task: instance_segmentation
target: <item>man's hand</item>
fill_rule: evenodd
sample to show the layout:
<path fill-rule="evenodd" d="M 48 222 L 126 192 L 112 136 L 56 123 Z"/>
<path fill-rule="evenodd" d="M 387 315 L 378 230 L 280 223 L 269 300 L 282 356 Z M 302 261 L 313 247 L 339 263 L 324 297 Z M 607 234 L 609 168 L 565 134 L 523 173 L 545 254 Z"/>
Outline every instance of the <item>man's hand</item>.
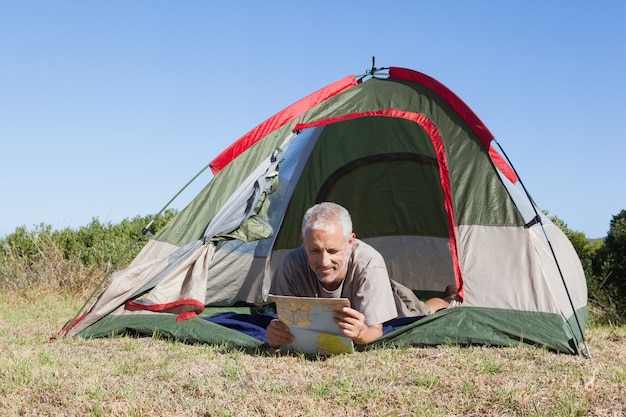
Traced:
<path fill-rule="evenodd" d="M 290 333 L 287 325 L 277 319 L 273 319 L 270 323 L 267 328 L 266 341 L 271 347 L 278 348 L 284 344 L 291 343 L 294 339 L 292 334 Z"/>
<path fill-rule="evenodd" d="M 333 314 L 335 323 L 337 324 L 340 330 L 345 336 L 349 337 L 357 344 L 365 344 L 374 340 L 382 335 L 382 324 L 377 324 L 370 326 L 365 325 L 365 316 L 357 310 L 347 307 L 345 307 L 340 310 L 336 310 Z"/>

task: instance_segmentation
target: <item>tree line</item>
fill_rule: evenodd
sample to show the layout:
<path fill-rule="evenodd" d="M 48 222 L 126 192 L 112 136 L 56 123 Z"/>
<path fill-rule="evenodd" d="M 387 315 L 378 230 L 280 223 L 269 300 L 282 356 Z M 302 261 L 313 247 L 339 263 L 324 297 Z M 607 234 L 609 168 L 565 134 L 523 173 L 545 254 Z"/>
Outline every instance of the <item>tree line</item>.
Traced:
<path fill-rule="evenodd" d="M 626 323 L 626 209 L 612 217 L 607 236 L 603 239 L 589 240 L 583 233 L 569 230 L 564 222 L 556 217 L 550 219 L 562 229 L 574 247 L 581 261 L 586 277 L 590 304 L 596 319 L 606 322 L 622 324 Z"/>
<path fill-rule="evenodd" d="M 150 224 L 149 231 L 154 234 L 160 230 L 178 211 L 171 209 L 159 216 L 149 215 L 125 219 L 115 224 L 108 222 L 104 223 L 95 218 L 88 224 L 77 229 L 66 228 L 61 230 L 53 230 L 52 226 L 43 223 L 31 229 L 22 226 L 0 240 L 0 290 L 5 289 L 23 290 L 35 288 L 51 288 L 72 293 L 88 292 L 108 273 L 128 265 L 139 252 L 147 240 L 142 231 Z"/>
<path fill-rule="evenodd" d="M 155 234 L 173 217 L 177 214 L 177 210 L 168 210 L 160 216 L 136 216 L 116 224 L 99 222 L 95 217 L 88 225 L 75 229 L 54 230 L 50 225 L 41 224 L 33 229 L 19 227 L 12 233 L 0 239 L 0 290 L 7 289 L 25 290 L 35 287 L 54 287 L 60 290 L 76 293 L 89 291 L 97 281 L 109 272 L 125 266 L 136 256 L 147 239 L 142 233 L 147 224 L 151 224 L 150 231 Z M 612 217 L 609 230 L 605 239 L 590 240 L 581 232 L 570 230 L 564 221 L 555 216 L 549 218 L 566 234 L 580 258 L 587 280 L 592 319 L 607 323 L 626 324 L 626 209 Z"/>

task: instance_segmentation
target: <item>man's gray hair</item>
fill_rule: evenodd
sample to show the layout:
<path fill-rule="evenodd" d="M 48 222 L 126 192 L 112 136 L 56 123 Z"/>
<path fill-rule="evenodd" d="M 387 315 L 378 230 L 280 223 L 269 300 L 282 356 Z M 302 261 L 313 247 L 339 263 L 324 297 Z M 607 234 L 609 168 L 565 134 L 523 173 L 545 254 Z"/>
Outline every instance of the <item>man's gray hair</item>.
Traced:
<path fill-rule="evenodd" d="M 307 210 L 303 218 L 301 232 L 304 237 L 306 230 L 323 230 L 330 231 L 334 230 L 336 222 L 340 222 L 345 240 L 349 242 L 352 232 L 352 221 L 349 213 L 343 206 L 330 202 L 324 202 L 315 205 Z"/>

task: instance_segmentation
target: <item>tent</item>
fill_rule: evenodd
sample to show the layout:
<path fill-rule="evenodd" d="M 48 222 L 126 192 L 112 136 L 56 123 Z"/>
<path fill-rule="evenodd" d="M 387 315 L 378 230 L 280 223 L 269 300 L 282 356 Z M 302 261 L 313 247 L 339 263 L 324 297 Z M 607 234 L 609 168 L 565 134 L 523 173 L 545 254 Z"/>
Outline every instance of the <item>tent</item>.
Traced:
<path fill-rule="evenodd" d="M 523 343 L 538 345 L 560 352 L 579 353 L 587 318 L 587 288 L 580 261 L 566 236 L 536 207 L 504 153 L 495 149 L 493 134 L 461 99 L 437 80 L 413 70 L 395 67 L 373 70 L 361 77 L 349 76 L 311 94 L 261 123 L 227 148 L 209 164 L 214 176 L 201 192 L 143 247 L 139 254 L 126 269 L 112 273 L 109 286 L 85 312 L 69 322 L 61 334 L 100 337 L 123 333 L 159 335 L 180 340 L 261 349 L 264 341 L 240 330 L 237 323 L 250 323 L 267 311 L 267 297 L 272 274 L 284 253 L 300 244 L 300 224 L 304 211 L 316 202 L 333 201 L 349 209 L 357 236 L 379 250 L 385 258 L 391 278 L 412 289 L 422 298 L 437 294 L 450 284 L 457 284 L 462 304 L 392 329 L 369 346 L 435 345 L 444 343 L 507 346 Z M 210 317 L 224 317 L 224 323 Z"/>

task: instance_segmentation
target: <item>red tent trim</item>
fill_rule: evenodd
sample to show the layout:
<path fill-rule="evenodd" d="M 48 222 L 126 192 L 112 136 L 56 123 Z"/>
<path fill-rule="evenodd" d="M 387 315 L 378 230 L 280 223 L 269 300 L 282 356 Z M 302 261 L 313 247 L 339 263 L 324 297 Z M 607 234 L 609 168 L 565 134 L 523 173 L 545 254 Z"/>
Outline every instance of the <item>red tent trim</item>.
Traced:
<path fill-rule="evenodd" d="M 233 160 L 242 153 L 271 132 L 287 124 L 322 102 L 358 84 L 354 76 L 348 76 L 313 93 L 288 107 L 266 120 L 233 143 L 215 158 L 209 165 L 214 175 L 220 171 Z M 435 79 L 422 73 L 408 69 L 396 67 L 389 67 L 389 79 L 406 80 L 420 84 L 434 92 L 453 108 L 468 125 L 481 141 L 488 149 L 494 163 L 511 182 L 516 183 L 517 177 L 512 169 L 507 163 L 490 145 L 494 136 L 484 124 L 468 106 L 454 93 L 444 85 Z"/>
<path fill-rule="evenodd" d="M 351 75 L 325 87 L 291 105 L 268 119 L 250 131 L 232 144 L 213 160 L 209 165 L 214 175 L 220 171 L 233 160 L 242 153 L 271 132 L 287 124 L 317 105 L 334 96 L 344 91 L 357 85 L 355 77 Z"/>
<path fill-rule="evenodd" d="M 513 169 L 490 144 L 494 137 L 492 133 L 464 101 L 463 101 L 453 92 L 444 85 L 435 79 L 422 73 L 413 70 L 395 67 L 391 67 L 389 71 L 389 78 L 411 81 L 419 84 L 433 91 L 454 109 L 481 141 L 489 151 L 489 155 L 494 163 L 503 174 L 514 184 L 517 182 L 518 178 Z"/>
<path fill-rule="evenodd" d="M 327 125 L 343 121 L 356 119 L 366 117 L 391 117 L 405 119 L 413 122 L 422 127 L 429 137 L 433 146 L 438 163 L 441 184 L 444 196 L 444 207 L 446 211 L 448 223 L 448 232 L 455 279 L 460 297 L 463 298 L 463 291 L 461 270 L 459 265 L 458 250 L 456 239 L 456 226 L 450 185 L 449 168 L 442 137 L 436 125 L 423 114 L 392 109 L 386 109 L 370 112 L 353 113 L 338 117 L 325 119 L 305 124 L 297 124 L 294 128 L 294 132 L 308 128 Z"/>
<path fill-rule="evenodd" d="M 435 79 L 422 73 L 413 70 L 395 67 L 391 67 L 389 71 L 389 79 L 398 79 L 410 81 L 417 83 L 431 90 L 439 96 L 455 110 L 484 144 L 488 149 L 494 136 L 473 111 L 453 92 L 444 85 Z"/>
<path fill-rule="evenodd" d="M 173 313 L 178 314 L 177 321 L 182 321 L 200 314 L 205 308 L 204 303 L 194 299 L 187 299 L 159 304 L 144 304 L 135 302 L 130 300 L 125 303 L 125 308 L 132 311 L 170 312 Z"/>
<path fill-rule="evenodd" d="M 497 151 L 494 147 L 490 146 L 489 149 L 489 154 L 493 162 L 496 166 L 502 173 L 511 183 L 516 184 L 518 180 L 518 177 L 514 170 L 506 161 Z"/>
<path fill-rule="evenodd" d="M 59 336 L 66 336 L 72 328 L 73 328 L 79 323 L 87 316 L 92 312 L 89 309 L 73 321 L 71 323 L 67 323 L 61 330 L 59 333 Z"/>

